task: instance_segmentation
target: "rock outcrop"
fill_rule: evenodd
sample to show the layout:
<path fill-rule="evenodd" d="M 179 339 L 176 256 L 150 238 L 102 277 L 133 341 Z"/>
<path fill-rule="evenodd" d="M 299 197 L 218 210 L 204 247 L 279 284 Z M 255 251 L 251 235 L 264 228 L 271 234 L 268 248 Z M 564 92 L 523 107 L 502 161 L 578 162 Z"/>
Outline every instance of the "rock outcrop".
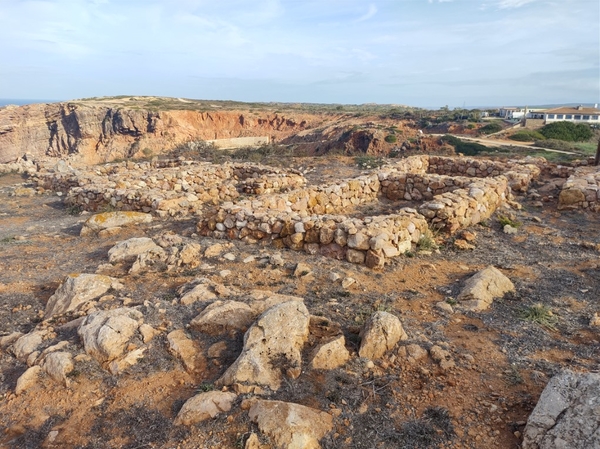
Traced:
<path fill-rule="evenodd" d="M 301 350 L 309 335 L 309 312 L 301 301 L 289 301 L 273 307 L 262 314 L 246 333 L 244 339 L 244 348 L 240 356 L 218 381 L 218 385 L 233 385 L 239 392 L 254 391 L 254 387 L 267 387 L 274 391 L 278 390 L 281 384 L 283 374 L 296 379 L 300 373 L 301 365 Z"/>
<path fill-rule="evenodd" d="M 524 433 L 522 449 L 584 449 L 600 447 L 600 374 L 594 373 L 581 374 L 566 371 L 552 378 L 544 390 L 535 408 L 529 417 Z"/>

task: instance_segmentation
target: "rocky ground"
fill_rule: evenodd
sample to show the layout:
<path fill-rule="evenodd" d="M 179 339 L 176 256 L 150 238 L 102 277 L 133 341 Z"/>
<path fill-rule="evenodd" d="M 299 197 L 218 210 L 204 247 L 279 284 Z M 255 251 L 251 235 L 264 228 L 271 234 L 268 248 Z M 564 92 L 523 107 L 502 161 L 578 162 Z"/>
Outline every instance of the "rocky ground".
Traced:
<path fill-rule="evenodd" d="M 576 372 L 597 372 L 600 360 L 600 328 L 593 316 L 600 311 L 600 230 L 598 214 L 580 211 L 557 211 L 553 180 L 543 179 L 533 187 L 541 193 L 516 198 L 522 209 L 504 209 L 467 232 L 412 251 L 378 271 L 321 256 L 195 236 L 197 218 L 156 220 L 108 234 L 79 236 L 88 215 L 75 215 L 55 193 L 36 194 L 21 175 L 7 174 L 0 179 L 0 445 L 7 448 L 64 447 L 95 448 L 268 448 L 284 443 L 279 419 L 289 413 L 305 418 L 324 448 L 518 448 L 526 421 L 550 378 L 566 367 Z M 113 279 L 87 309 L 48 314 L 48 301 L 71 273 L 108 275 Z M 482 312 L 467 311 L 456 302 L 468 279 L 491 264 L 513 282 L 514 289 Z M 255 388 L 230 367 L 242 364 L 237 356 L 250 353 L 251 334 L 260 327 L 272 344 L 290 344 L 269 362 L 269 388 Z M 125 339 L 120 348 L 102 346 L 96 353 L 87 342 L 82 327 L 93 325 L 91 318 L 127 308 L 128 312 L 107 328 Z M 310 168 L 309 181 L 314 182 L 357 171 L 350 158 L 297 159 L 294 165 Z M 115 244 L 133 238 L 149 238 L 167 256 L 144 264 L 116 256 Z M 368 330 L 378 319 L 392 315 L 401 320 L 398 341 L 370 353 L 364 348 Z M 15 343 L 13 336 L 39 331 L 38 353 Z M 207 305 L 234 300 L 236 314 L 217 313 L 207 320 Z M 269 306 L 280 303 L 279 316 L 292 317 L 282 334 Z M 213 405 L 194 414 L 189 399 L 200 395 Z M 331 351 L 319 360 L 314 351 L 331 342 Z M 507 219 L 517 225 L 516 233 L 503 232 Z M 304 405 L 300 411 L 268 400 Z M 173 260 L 168 257 L 173 246 L 181 250 Z M 308 440 L 294 447 L 318 447 Z M 30 383 L 22 375 L 34 367 Z M 390 206 L 382 203 L 373 208 L 384 211 Z M 257 314 L 267 311 L 255 325 Z M 396 324 L 382 325 L 388 332 Z"/>

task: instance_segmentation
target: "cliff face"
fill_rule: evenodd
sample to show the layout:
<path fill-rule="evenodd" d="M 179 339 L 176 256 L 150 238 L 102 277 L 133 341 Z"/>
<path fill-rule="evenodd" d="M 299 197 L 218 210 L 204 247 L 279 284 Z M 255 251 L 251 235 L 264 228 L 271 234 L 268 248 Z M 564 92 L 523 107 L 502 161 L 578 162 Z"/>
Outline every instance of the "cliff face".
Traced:
<path fill-rule="evenodd" d="M 269 136 L 276 141 L 280 141 L 294 134 L 323 123 L 323 118 L 317 115 L 296 114 L 254 113 L 231 111 L 206 112 L 181 110 L 159 112 L 135 108 L 120 108 L 72 103 L 56 103 L 0 108 L 0 163 L 12 161 L 27 153 L 35 157 L 44 156 L 61 157 L 76 153 L 86 163 L 95 163 L 147 153 L 159 154 L 190 140 L 208 140 L 237 137 L 260 136 Z"/>

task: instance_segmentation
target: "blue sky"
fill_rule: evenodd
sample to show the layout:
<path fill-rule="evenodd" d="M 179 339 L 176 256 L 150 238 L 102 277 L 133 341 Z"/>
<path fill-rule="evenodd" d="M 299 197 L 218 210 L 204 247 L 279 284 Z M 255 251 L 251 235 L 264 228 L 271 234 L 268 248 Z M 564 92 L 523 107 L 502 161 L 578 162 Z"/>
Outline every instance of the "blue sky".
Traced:
<path fill-rule="evenodd" d="M 222 100 L 339 103 L 385 103 L 437 108 L 443 106 L 523 105 L 576 102 L 600 103 L 600 6 L 597 0 L 162 0 L 0 0 L 0 41 L 3 45 L 0 66 L 0 98 L 33 98 L 66 99 L 112 95 L 153 95 Z"/>

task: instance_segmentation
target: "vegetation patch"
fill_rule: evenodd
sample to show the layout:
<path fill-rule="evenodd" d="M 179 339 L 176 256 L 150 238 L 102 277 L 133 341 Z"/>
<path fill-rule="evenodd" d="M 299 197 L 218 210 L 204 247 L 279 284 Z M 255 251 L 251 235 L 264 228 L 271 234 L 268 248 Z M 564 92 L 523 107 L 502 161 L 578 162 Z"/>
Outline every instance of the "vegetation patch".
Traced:
<path fill-rule="evenodd" d="M 556 330 L 556 325 L 558 322 L 558 317 L 554 315 L 551 309 L 543 304 L 537 303 L 521 311 L 520 318 L 527 321 L 538 324 L 548 329 L 552 330 Z"/>
<path fill-rule="evenodd" d="M 449 135 L 446 135 L 441 138 L 442 143 L 446 143 L 453 146 L 457 153 L 461 153 L 467 156 L 473 156 L 490 151 L 486 146 L 479 144 L 475 142 L 469 142 L 461 140 L 453 136 Z"/>
<path fill-rule="evenodd" d="M 577 124 L 565 121 L 556 122 L 548 124 L 541 128 L 539 132 L 545 137 L 549 139 L 555 139 L 570 142 L 583 142 L 589 140 L 594 136 L 589 125 L 585 124 Z"/>
<path fill-rule="evenodd" d="M 501 124 L 496 122 L 492 122 L 480 128 L 479 131 L 482 134 L 491 134 L 502 131 L 504 129 L 503 128 Z"/>
<path fill-rule="evenodd" d="M 509 139 L 517 141 L 531 142 L 543 140 L 546 138 L 542 134 L 536 131 L 532 130 L 521 130 L 509 136 Z"/>

